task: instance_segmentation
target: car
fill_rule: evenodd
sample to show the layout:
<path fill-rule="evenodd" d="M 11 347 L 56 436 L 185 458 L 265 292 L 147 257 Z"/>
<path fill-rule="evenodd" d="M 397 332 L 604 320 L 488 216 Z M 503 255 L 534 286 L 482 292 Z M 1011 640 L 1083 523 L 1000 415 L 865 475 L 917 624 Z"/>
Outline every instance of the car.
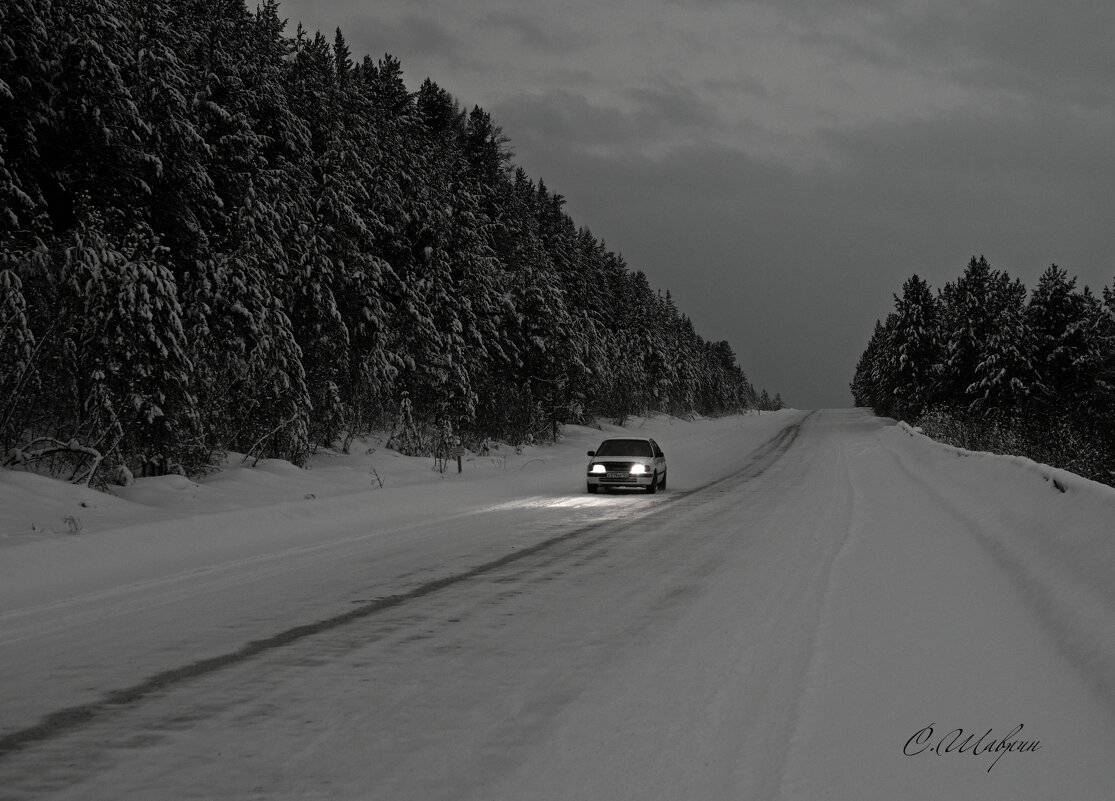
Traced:
<path fill-rule="evenodd" d="M 643 488 L 648 494 L 666 488 L 667 472 L 665 455 L 656 441 L 649 438 L 612 438 L 604 440 L 596 450 L 586 452 L 591 459 L 587 466 L 587 489 L 589 493 L 596 493 L 602 488 L 620 487 Z"/>

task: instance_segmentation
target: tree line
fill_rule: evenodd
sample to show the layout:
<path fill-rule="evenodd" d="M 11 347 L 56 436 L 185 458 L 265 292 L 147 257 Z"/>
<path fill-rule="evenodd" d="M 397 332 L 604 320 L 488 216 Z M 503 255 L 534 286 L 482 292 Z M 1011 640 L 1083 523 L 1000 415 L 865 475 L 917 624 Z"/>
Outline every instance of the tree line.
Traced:
<path fill-rule="evenodd" d="M 482 108 L 467 110 L 430 79 L 408 91 L 398 59 L 354 59 L 339 28 L 333 40 L 301 30 L 289 37 L 275 0 L 250 11 L 241 0 L 7 0 L 0 6 L 0 454 L 8 465 L 38 461 L 75 478 L 204 470 L 228 450 L 302 463 L 315 446 L 341 443 L 371 430 L 391 430 L 393 445 L 408 453 L 430 453 L 450 439 L 476 444 L 490 437 L 515 442 L 556 434 L 561 423 L 660 411 L 714 415 L 756 406 L 759 401 L 727 341 L 705 342 L 675 302 L 564 212 L 564 198 L 514 166 L 508 138 Z"/>
<path fill-rule="evenodd" d="M 877 323 L 850 384 L 855 405 L 872 407 L 877 414 L 899 418 L 921 425 L 927 433 L 966 447 L 1017 453 L 1115 485 L 1115 321 L 1115 287 L 1106 287 L 1100 296 L 1076 286 L 1076 279 L 1054 264 L 1043 273 L 1031 294 L 1019 279 L 991 266 L 983 256 L 972 258 L 961 276 L 936 293 L 916 274 L 905 281 L 893 311 Z"/>

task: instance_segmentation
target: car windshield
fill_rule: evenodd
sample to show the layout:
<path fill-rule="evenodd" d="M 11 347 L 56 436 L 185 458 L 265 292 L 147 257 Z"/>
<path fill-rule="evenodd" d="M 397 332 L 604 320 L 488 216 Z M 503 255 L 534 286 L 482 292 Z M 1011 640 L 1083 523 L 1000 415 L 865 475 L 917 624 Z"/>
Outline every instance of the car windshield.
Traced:
<path fill-rule="evenodd" d="M 650 443 L 645 440 L 612 439 L 604 441 L 596 452 L 596 457 L 616 456 L 639 457 L 649 457 L 654 455 Z"/>

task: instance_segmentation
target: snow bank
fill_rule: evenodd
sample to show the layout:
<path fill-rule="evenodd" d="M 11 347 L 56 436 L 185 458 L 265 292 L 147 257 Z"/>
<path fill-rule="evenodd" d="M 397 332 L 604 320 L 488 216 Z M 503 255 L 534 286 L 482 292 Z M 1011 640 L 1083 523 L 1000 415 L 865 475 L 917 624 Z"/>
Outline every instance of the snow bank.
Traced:
<path fill-rule="evenodd" d="M 992 460 L 989 464 L 1013 464 L 1016 470 L 1026 473 L 1035 474 L 1054 485 L 1057 490 L 1065 493 L 1070 486 L 1077 492 L 1095 493 L 1101 496 L 1107 495 L 1109 503 L 1115 502 L 1115 488 L 1083 477 L 1069 471 L 1036 462 L 1026 457 L 968 450 L 934 440 L 923 434 L 920 428 L 913 427 L 901 420 L 896 427 L 911 437 L 927 441 L 935 447 L 948 451 L 958 456 Z"/>
<path fill-rule="evenodd" d="M 902 422 L 886 432 L 897 452 L 907 454 L 903 463 L 929 487 L 937 489 L 954 508 L 982 516 L 987 524 L 972 527 L 983 545 L 1000 564 L 1068 654 L 1088 666 L 1092 681 L 1115 710 L 1115 584 L 1115 488 L 1021 457 L 970 451 L 932 440 Z M 956 498 L 957 485 L 967 489 L 969 498 Z"/>
<path fill-rule="evenodd" d="M 282 460 L 264 460 L 255 465 L 231 453 L 219 471 L 194 481 L 177 475 L 137 479 L 132 486 L 113 488 L 110 494 L 27 473 L 0 468 L 0 610 L 21 603 L 41 603 L 58 596 L 94 592 L 103 587 L 142 582 L 156 575 L 180 574 L 184 579 L 202 567 L 284 549 L 308 548 L 327 540 L 416 521 L 445 519 L 505 502 L 547 504 L 560 495 L 585 494 L 583 469 L 587 451 L 611 434 L 653 436 L 666 448 L 672 486 L 717 475 L 740 458 L 739 446 L 756 446 L 800 413 L 788 411 L 712 419 L 684 420 L 663 415 L 629 420 L 625 428 L 601 422 L 597 427 L 565 426 L 557 444 L 517 447 L 496 444 L 487 454 L 466 453 L 461 475 L 453 462 L 445 474 L 435 471 L 433 458 L 404 456 L 383 446 L 383 436 L 353 441 L 349 455 L 327 449 L 313 456 L 304 470 Z M 725 438 L 726 430 L 744 433 Z"/>
<path fill-rule="evenodd" d="M 58 536 L 100 533 L 130 526 L 155 524 L 246 509 L 265 509 L 278 505 L 303 506 L 309 501 L 375 493 L 381 503 L 386 490 L 410 487 L 439 488 L 439 493 L 458 484 L 520 484 L 528 474 L 556 472 L 570 489 L 584 481 L 574 468 L 585 459 L 585 450 L 595 448 L 601 439 L 612 434 L 656 436 L 667 448 L 677 442 L 683 457 L 694 447 L 707 448 L 718 440 L 717 431 L 744 426 L 754 431 L 756 443 L 801 413 L 786 409 L 779 412 L 710 419 L 700 418 L 685 420 L 664 415 L 631 418 L 625 428 L 602 422 L 593 427 L 565 425 L 558 443 L 519 447 L 495 443 L 485 455 L 466 451 L 460 476 L 452 462 L 445 473 L 436 472 L 432 457 L 408 457 L 383 446 L 384 436 L 356 439 L 347 454 L 324 448 L 311 457 L 305 470 L 282 460 L 245 461 L 241 454 L 229 453 L 217 471 L 196 481 L 182 476 L 139 477 L 133 485 L 103 492 L 28 473 L 0 468 L 0 546 Z M 553 476 L 539 486 L 552 486 Z M 724 454 L 711 456 L 721 464 Z"/>

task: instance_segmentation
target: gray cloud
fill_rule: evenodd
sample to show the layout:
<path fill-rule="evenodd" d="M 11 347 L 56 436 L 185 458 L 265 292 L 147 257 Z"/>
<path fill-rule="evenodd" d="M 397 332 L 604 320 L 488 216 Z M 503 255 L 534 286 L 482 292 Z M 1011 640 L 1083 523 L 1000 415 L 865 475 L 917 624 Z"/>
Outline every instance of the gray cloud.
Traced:
<path fill-rule="evenodd" d="M 1112 46 L 1112 36 L 1115 32 L 1115 7 L 1108 3 L 1048 3 L 1035 0 L 1008 3 L 1001 0 L 995 4 L 977 7 L 981 11 L 965 28 L 967 46 L 977 64 L 960 78 L 975 84 L 1020 93 L 1050 102 L 1065 101 L 1091 108 L 1110 107 L 1115 97 L 1115 50 Z"/>
<path fill-rule="evenodd" d="M 884 68 L 907 68 L 950 77 L 961 86 L 1016 93 L 1023 96 L 1076 103 L 1088 107 L 1109 106 L 1115 97 L 1115 49 L 1110 45 L 1115 26 L 1115 7 L 1108 3 L 1084 2 L 1050 3 L 1045 0 L 961 0 L 889 5 L 884 9 L 871 0 L 754 0 L 757 4 L 770 6 L 795 24 L 797 36 L 812 45 L 825 48 L 840 58 L 852 58 Z"/>
<path fill-rule="evenodd" d="M 572 52 L 588 47 L 596 42 L 596 37 L 584 34 L 576 34 L 563 26 L 541 25 L 536 21 L 536 17 L 516 11 L 500 11 L 486 14 L 477 22 L 477 28 L 487 28 L 504 29 L 516 34 L 521 44 L 533 50 Z"/>
<path fill-rule="evenodd" d="M 772 92 L 758 80 L 751 76 L 742 73 L 728 77 L 719 77 L 702 81 L 701 86 L 708 91 L 720 95 L 740 97 L 750 97 L 768 99 L 772 98 Z"/>
<path fill-rule="evenodd" d="M 411 14 L 406 14 L 396 20 L 378 20 L 359 18 L 351 25 L 351 33 L 346 29 L 345 34 L 353 51 L 378 55 L 389 53 L 402 59 L 410 58 L 425 60 L 432 56 L 450 62 L 463 62 L 471 59 L 466 40 L 452 33 L 443 24 L 428 17 Z"/>
<path fill-rule="evenodd" d="M 637 125 L 659 130 L 688 130 L 696 132 L 710 132 L 720 127 L 722 122 L 714 106 L 705 101 L 692 89 L 687 86 L 658 82 L 649 86 L 632 88 L 622 94 L 636 104 L 637 110 L 634 116 Z"/>
<path fill-rule="evenodd" d="M 615 154 L 639 150 L 653 150 L 670 141 L 686 141 L 702 137 L 722 125 L 714 107 L 703 101 L 690 88 L 661 83 L 651 87 L 630 88 L 617 94 L 625 107 L 593 103 L 579 93 L 563 90 L 554 90 L 543 94 L 518 96 L 502 102 L 491 111 L 513 137 L 550 147 L 549 142 L 574 152 L 591 153 L 611 152 Z"/>
<path fill-rule="evenodd" d="M 572 152 L 582 152 L 637 141 L 646 133 L 640 131 L 632 118 L 615 108 L 596 105 L 578 93 L 556 89 L 545 94 L 522 95 L 501 103 L 492 110 L 493 115 L 516 140 L 538 144 L 544 147 L 557 146 Z"/>

